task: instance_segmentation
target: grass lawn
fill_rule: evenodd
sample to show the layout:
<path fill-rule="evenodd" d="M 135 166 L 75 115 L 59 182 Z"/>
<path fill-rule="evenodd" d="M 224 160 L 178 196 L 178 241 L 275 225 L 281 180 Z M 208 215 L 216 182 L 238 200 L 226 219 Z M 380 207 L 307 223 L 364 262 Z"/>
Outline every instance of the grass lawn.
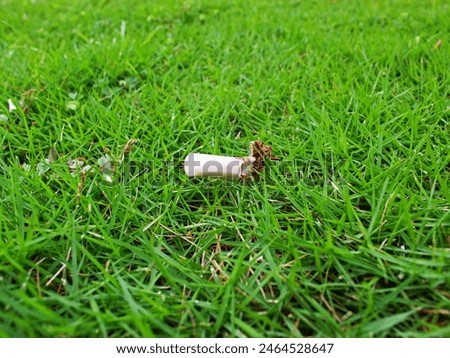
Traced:
<path fill-rule="evenodd" d="M 18 337 L 450 337 L 450 205 L 449 32 L 450 4 L 446 0 L 226 1 L 0 0 L 0 336 Z M 189 152 L 247 156 L 249 142 L 257 138 L 270 145 L 279 161 L 270 162 L 260 180 L 245 182 L 186 177 L 181 163 Z"/>

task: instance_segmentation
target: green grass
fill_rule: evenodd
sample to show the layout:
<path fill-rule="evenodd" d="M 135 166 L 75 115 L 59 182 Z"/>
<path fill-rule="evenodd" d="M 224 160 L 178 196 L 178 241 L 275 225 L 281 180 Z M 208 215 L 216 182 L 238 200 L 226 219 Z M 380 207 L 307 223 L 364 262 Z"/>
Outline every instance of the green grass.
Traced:
<path fill-rule="evenodd" d="M 446 0 L 364 1 L 237 1 L 94 1 L 0 0 L 0 198 L 0 337 L 149 337 L 154 336 L 187 337 L 450 337 L 450 211 L 449 30 L 450 6 Z M 229 155 L 246 155 L 249 141 L 260 138 L 282 160 L 270 163 L 260 181 L 243 183 L 187 178 L 179 165 L 190 151 Z M 113 184 L 108 183 L 96 161 L 106 153 L 113 159 Z M 66 161 L 80 157 L 93 168 L 84 177 L 78 168 L 73 175 Z M 44 174 L 42 169 L 52 147 L 60 154 Z M 139 139 L 120 165 L 119 157 L 130 138 Z M 19 109 L 9 113 L 7 100 L 11 99 Z"/>

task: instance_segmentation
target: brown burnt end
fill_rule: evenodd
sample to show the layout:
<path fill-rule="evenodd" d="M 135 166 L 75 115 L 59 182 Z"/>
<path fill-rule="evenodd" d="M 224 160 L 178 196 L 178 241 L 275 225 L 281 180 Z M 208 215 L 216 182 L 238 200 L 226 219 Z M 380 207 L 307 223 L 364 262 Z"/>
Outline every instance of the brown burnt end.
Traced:
<path fill-rule="evenodd" d="M 264 169 L 265 163 L 264 158 L 268 158 L 272 160 L 277 160 L 280 159 L 272 155 L 272 147 L 268 145 L 263 144 L 261 140 L 255 140 L 250 143 L 250 155 L 254 157 L 255 161 L 252 167 L 252 176 L 256 179 Z"/>

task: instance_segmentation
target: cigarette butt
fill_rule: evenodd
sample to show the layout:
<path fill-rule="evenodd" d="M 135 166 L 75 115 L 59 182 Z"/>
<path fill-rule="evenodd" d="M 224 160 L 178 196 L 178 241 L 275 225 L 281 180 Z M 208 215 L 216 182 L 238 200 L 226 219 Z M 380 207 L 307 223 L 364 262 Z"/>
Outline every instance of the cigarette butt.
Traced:
<path fill-rule="evenodd" d="M 229 179 L 237 179 L 246 177 L 256 159 L 252 156 L 246 157 L 247 158 L 204 154 L 196 153 L 189 153 L 184 162 L 184 169 L 186 174 L 190 177 L 203 177 L 207 176 L 216 177 L 221 177 Z"/>

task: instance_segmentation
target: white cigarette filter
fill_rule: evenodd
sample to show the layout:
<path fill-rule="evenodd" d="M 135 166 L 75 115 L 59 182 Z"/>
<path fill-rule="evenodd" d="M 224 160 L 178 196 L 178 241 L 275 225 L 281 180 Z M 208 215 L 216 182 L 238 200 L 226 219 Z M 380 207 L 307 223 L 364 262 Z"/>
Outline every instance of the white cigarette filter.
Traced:
<path fill-rule="evenodd" d="M 214 155 L 195 153 L 191 153 L 185 158 L 184 165 L 185 173 L 190 177 L 202 177 L 206 176 L 219 177 L 230 179 L 239 179 L 246 178 L 250 171 L 253 163 L 257 160 L 254 156 L 244 157 L 234 157 Z"/>

